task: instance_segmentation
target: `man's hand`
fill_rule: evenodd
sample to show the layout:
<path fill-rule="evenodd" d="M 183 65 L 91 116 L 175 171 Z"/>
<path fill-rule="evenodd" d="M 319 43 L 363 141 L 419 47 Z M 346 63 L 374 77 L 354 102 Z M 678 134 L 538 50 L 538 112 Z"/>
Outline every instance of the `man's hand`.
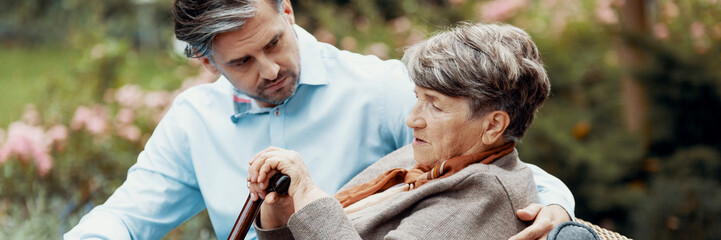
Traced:
<path fill-rule="evenodd" d="M 554 204 L 546 206 L 540 204 L 534 203 L 525 208 L 517 210 L 516 214 L 521 221 L 529 221 L 534 220 L 533 224 L 509 239 L 510 240 L 540 239 L 545 240 L 548 234 L 554 227 L 563 222 L 570 221 L 570 217 L 563 207 Z"/>

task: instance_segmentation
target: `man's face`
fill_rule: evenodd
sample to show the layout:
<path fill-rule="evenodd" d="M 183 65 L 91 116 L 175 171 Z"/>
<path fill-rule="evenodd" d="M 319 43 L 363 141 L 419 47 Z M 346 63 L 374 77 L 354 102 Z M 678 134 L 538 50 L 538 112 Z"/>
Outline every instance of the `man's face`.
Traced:
<path fill-rule="evenodd" d="M 242 28 L 237 31 L 223 33 L 216 36 L 213 41 L 212 63 L 208 58 L 200 58 L 205 67 L 212 71 L 223 75 L 232 82 L 235 87 L 247 95 L 255 99 L 261 107 L 272 107 L 282 103 L 295 92 L 298 80 L 300 65 L 299 51 L 295 33 L 293 29 L 294 20 L 292 8 L 289 1 L 283 1 L 283 12 L 279 12 L 266 0 L 261 0 L 256 3 L 257 10 L 253 18 L 248 19 Z"/>

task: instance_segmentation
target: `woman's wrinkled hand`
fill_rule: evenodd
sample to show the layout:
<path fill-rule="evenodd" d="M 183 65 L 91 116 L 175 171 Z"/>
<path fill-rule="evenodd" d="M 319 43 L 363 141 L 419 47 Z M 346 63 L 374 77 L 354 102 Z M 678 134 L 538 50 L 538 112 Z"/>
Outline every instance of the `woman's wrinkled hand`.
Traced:
<path fill-rule="evenodd" d="M 316 199 L 328 196 L 313 182 L 302 158 L 297 152 L 275 147 L 270 147 L 255 155 L 249 162 L 250 166 L 248 172 L 248 185 L 253 202 L 259 198 L 265 199 L 261 208 L 261 223 L 263 228 L 283 226 L 294 212 Z M 276 193 L 269 193 L 265 191 L 270 184 L 269 179 L 278 172 L 288 175 L 291 180 L 288 190 L 288 195 L 281 196 Z"/>
<path fill-rule="evenodd" d="M 291 180 L 288 190 L 288 194 L 292 197 L 300 190 L 304 190 L 315 185 L 312 180 L 308 171 L 302 158 L 297 152 L 275 147 L 270 147 L 255 155 L 249 162 L 250 166 L 248 172 L 248 181 L 251 186 L 251 194 L 255 194 L 254 201 L 259 197 L 265 199 L 267 194 L 265 190 L 269 185 L 269 179 L 278 172 L 288 175 Z"/>

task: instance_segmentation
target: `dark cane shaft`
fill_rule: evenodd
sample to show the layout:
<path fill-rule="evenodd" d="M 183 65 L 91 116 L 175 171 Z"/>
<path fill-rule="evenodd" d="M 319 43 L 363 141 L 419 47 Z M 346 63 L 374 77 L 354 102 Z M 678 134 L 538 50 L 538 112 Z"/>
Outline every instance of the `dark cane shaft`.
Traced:
<path fill-rule="evenodd" d="M 237 240 L 244 239 L 253 222 L 259 213 L 260 207 L 264 200 L 259 198 L 255 201 L 251 201 L 251 197 L 249 195 L 234 225 L 228 238 L 228 240 Z M 275 192 L 278 194 L 286 194 L 290 183 L 290 179 L 287 175 L 281 174 L 277 174 L 272 176 L 269 182 L 269 187 L 265 190 L 268 192 Z"/>
<path fill-rule="evenodd" d="M 253 220 L 255 219 L 259 212 L 259 209 L 262 204 L 263 200 L 259 198 L 257 201 L 251 201 L 250 196 L 249 195 L 241 211 L 228 238 L 230 240 L 239 240 L 244 239 L 249 229 L 252 225 Z"/>

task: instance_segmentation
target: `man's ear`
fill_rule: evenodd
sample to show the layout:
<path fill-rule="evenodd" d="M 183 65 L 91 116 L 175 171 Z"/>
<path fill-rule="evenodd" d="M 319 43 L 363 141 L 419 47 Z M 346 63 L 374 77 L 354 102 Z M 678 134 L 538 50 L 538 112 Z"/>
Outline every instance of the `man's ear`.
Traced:
<path fill-rule="evenodd" d="M 291 25 L 294 25 L 295 24 L 294 13 L 290 0 L 284 0 L 282 4 L 282 12 L 283 14 L 287 19 Z"/>
<path fill-rule="evenodd" d="M 199 59 L 200 61 L 206 69 L 212 73 L 217 75 L 221 73 L 219 71 L 213 62 L 211 61 L 209 57 L 200 57 Z"/>
<path fill-rule="evenodd" d="M 484 125 L 485 130 L 481 139 L 483 144 L 488 146 L 492 146 L 498 143 L 502 143 L 506 140 L 503 139 L 503 134 L 510 122 L 510 118 L 507 112 L 503 111 L 494 111 L 489 113 L 484 116 L 483 127 Z"/>

